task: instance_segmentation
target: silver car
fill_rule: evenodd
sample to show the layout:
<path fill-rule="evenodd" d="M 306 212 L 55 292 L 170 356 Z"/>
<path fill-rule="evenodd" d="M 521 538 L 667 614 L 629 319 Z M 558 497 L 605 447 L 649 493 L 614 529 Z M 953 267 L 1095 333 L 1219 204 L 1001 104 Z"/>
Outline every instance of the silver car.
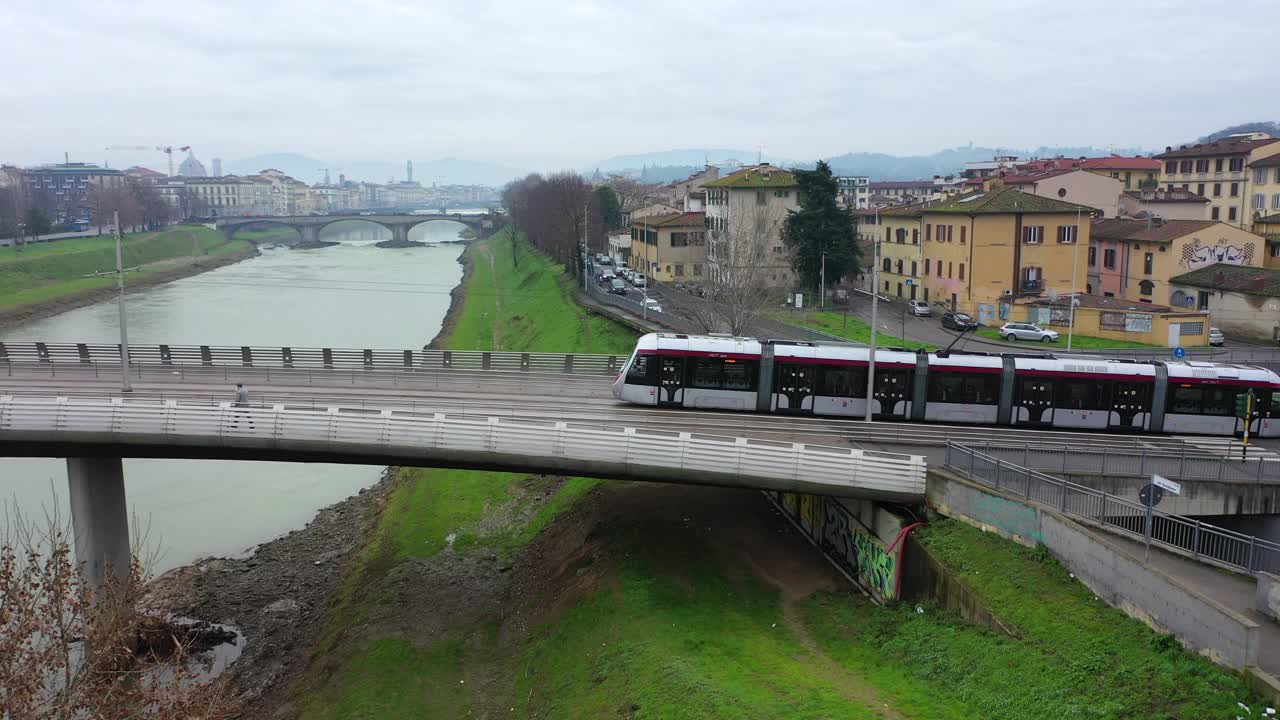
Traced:
<path fill-rule="evenodd" d="M 1008 341 L 1029 340 L 1047 343 L 1056 342 L 1059 338 L 1059 334 L 1055 331 L 1043 329 L 1037 325 L 1030 323 L 1009 322 L 1001 326 L 999 330 L 999 335 Z"/>

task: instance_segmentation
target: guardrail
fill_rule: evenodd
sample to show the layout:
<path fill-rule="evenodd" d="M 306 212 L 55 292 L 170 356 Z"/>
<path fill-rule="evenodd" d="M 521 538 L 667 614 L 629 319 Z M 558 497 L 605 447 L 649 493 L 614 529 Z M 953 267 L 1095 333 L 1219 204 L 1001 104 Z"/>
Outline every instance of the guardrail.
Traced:
<path fill-rule="evenodd" d="M 1194 450 L 1189 454 L 1186 443 L 1178 453 L 1142 448 L 1129 449 L 1106 446 L 1095 448 L 1085 444 L 1053 446 L 1042 442 L 1036 445 L 1004 442 L 966 442 L 965 446 L 1008 462 L 1016 462 L 1022 467 L 1048 472 L 1143 477 L 1156 474 L 1176 480 L 1231 482 L 1280 482 L 1280 460 L 1260 456 L 1260 450 L 1243 462 L 1237 449 L 1216 456 L 1203 450 Z"/>
<path fill-rule="evenodd" d="M 1145 539 L 1148 512 L 1151 518 L 1150 539 L 1152 544 L 1207 562 L 1250 573 L 1261 571 L 1275 573 L 1280 570 L 1280 544 L 1229 530 L 1178 515 L 1162 512 L 1134 502 L 1016 465 L 957 443 L 947 442 L 944 466 L 981 484 L 1052 507 L 1063 513 L 1087 519 L 1119 534 L 1140 540 Z"/>
<path fill-rule="evenodd" d="M 365 410 L 337 407 L 318 410 L 280 405 L 268 408 L 158 401 L 127 401 L 116 397 L 93 400 L 4 396 L 0 398 L 0 444 L 54 443 L 72 453 L 75 445 L 119 446 L 125 455 L 130 445 L 171 448 L 181 458 L 186 448 L 222 448 L 230 458 L 240 452 L 278 451 L 280 460 L 315 458 L 405 462 L 461 467 L 477 467 L 810 492 L 916 502 L 924 495 L 926 465 L 923 457 L 846 448 L 609 425 L 481 416 Z"/>
<path fill-rule="evenodd" d="M 162 345 L 130 345 L 130 364 L 213 367 L 224 366 L 284 368 L 429 370 L 436 369 L 489 370 L 575 374 L 616 375 L 626 361 L 626 356 L 597 354 L 573 354 L 434 350 L 403 350 L 192 345 Z M 0 363 L 86 364 L 95 363 L 119 365 L 122 353 L 118 344 L 11 342 L 0 344 Z"/>

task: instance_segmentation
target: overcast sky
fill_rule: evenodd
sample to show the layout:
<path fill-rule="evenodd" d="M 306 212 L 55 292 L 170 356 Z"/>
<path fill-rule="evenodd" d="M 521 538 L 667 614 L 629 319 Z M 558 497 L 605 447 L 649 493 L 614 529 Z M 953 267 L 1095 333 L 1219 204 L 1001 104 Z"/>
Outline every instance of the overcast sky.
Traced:
<path fill-rule="evenodd" d="M 440 0 L 370 1 L 6 0 L 0 10 L 0 41 L 7 69 L 0 91 L 0 161 L 24 164 L 60 161 L 64 150 L 85 161 L 102 162 L 106 145 L 193 144 L 199 157 L 232 159 L 265 152 L 296 152 L 338 161 L 423 159 L 454 156 L 540 169 L 587 165 L 611 155 L 679 148 L 736 147 L 802 160 L 854 150 L 914 154 L 965 144 L 1023 147 L 1083 144 L 1156 147 L 1243 121 L 1277 119 L 1274 4 L 1268 0 L 1243 0 L 1226 8 L 1201 1 L 1011 0 L 872 2 L 657 0 L 613 2 Z"/>

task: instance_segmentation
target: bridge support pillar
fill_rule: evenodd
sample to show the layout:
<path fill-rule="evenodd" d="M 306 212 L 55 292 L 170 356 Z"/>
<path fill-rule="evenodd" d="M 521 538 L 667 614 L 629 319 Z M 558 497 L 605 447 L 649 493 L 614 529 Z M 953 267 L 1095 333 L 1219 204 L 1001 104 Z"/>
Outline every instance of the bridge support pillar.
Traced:
<path fill-rule="evenodd" d="M 393 242 L 399 245 L 407 244 L 409 233 L 409 225 L 392 225 L 391 228 L 393 235 Z"/>
<path fill-rule="evenodd" d="M 130 541 L 122 462 L 121 458 L 68 457 L 67 465 L 70 503 L 75 540 L 76 559 L 81 565 L 86 580 L 95 588 L 100 588 L 111 578 L 123 583 L 127 579 L 131 560 Z"/>
<path fill-rule="evenodd" d="M 312 225 L 302 225 L 296 227 L 301 237 L 301 243 L 304 245 L 311 245 L 318 244 L 319 240 L 319 227 Z"/>

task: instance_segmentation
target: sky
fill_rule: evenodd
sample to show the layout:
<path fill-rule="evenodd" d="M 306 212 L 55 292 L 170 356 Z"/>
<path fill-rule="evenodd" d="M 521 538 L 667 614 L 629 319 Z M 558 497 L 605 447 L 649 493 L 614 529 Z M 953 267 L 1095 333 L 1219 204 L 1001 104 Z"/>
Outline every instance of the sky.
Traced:
<path fill-rule="evenodd" d="M 73 161 L 164 164 L 159 153 L 105 153 L 107 145 L 191 145 L 204 162 L 285 151 L 350 162 L 457 157 L 540 170 L 587 166 L 610 155 L 699 147 L 759 148 L 776 157 L 806 160 L 854 151 L 923 154 L 970 143 L 998 147 L 1082 145 L 1158 148 L 1240 122 L 1280 119 L 1273 92 L 1278 70 L 1270 55 L 1277 19 L 1269 0 L 1240 0 L 1228 10 L 1201 1 L 997 0 L 886 2 L 627 1 L 343 0 L 164 0 L 6 0 L 0 15 L 0 39 L 8 68 L 0 92 L 0 161 L 25 165 L 59 161 L 69 151 Z"/>

